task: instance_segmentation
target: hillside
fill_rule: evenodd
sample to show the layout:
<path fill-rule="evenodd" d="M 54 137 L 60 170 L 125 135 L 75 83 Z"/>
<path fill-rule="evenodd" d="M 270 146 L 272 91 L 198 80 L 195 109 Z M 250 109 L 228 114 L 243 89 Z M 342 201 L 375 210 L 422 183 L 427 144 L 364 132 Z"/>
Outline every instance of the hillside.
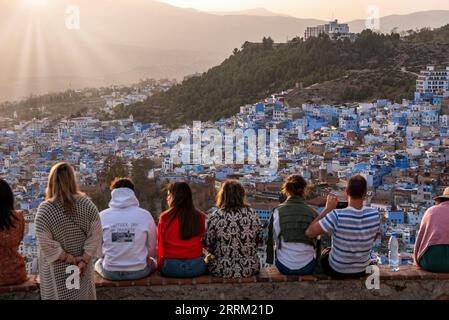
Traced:
<path fill-rule="evenodd" d="M 233 50 L 245 41 L 257 41 L 264 36 L 270 36 L 277 41 L 284 41 L 303 34 L 305 27 L 323 22 L 315 19 L 299 19 L 291 17 L 232 15 L 223 16 L 177 7 L 156 1 L 146 0 L 133 0 L 131 6 L 129 0 L 51 0 L 47 6 L 31 9 L 25 6 L 23 0 L 0 0 L 0 43 L 9 44 L 0 46 L 0 101 L 17 99 L 33 94 L 39 94 L 89 87 L 108 86 L 114 84 L 130 84 L 141 78 L 180 78 L 196 72 L 202 72 L 224 60 Z M 68 4 L 80 7 L 81 30 L 70 30 L 65 27 L 66 9 Z"/>
<path fill-rule="evenodd" d="M 388 68 L 386 67 L 374 70 L 367 69 L 359 70 L 348 70 L 345 75 L 336 79 L 327 81 L 310 86 L 303 89 L 294 89 L 287 97 L 287 103 L 292 106 L 300 106 L 304 103 L 333 104 L 340 104 L 361 101 L 368 101 L 383 97 L 387 97 L 398 102 L 403 98 L 410 98 L 415 88 L 415 83 L 416 77 L 412 74 L 399 72 L 394 68 Z"/>
<path fill-rule="evenodd" d="M 271 93 L 295 87 L 296 83 L 302 82 L 305 88 L 314 86 L 302 92 L 318 90 L 317 94 L 304 97 L 296 91 L 289 99 L 289 103 L 294 104 L 315 100 L 332 103 L 340 103 L 352 101 L 368 101 L 378 98 L 386 98 L 397 100 L 412 96 L 416 77 L 410 72 L 417 72 L 428 64 L 443 64 L 449 62 L 449 25 L 432 31 L 424 30 L 401 39 L 398 34 L 385 35 L 374 33 L 368 30 L 362 32 L 356 42 L 342 41 L 334 42 L 325 37 L 309 39 L 305 41 L 297 38 L 285 44 L 275 44 L 268 38 L 262 44 L 246 43 L 220 65 L 211 69 L 199 77 L 189 79 L 166 92 L 153 96 L 144 103 L 118 110 L 117 116 L 124 116 L 131 113 L 141 121 L 160 121 L 171 126 L 188 123 L 194 120 L 216 120 L 236 113 L 242 104 L 253 103 Z"/>
<path fill-rule="evenodd" d="M 264 8 L 254 8 L 252 9 L 242 10 L 238 11 L 234 11 L 220 12 L 221 11 L 216 12 L 212 11 L 208 11 L 207 13 L 226 16 L 227 15 L 236 15 L 257 16 L 263 16 L 267 17 L 276 16 L 288 17 L 289 15 L 284 14 L 275 12 L 273 12 Z"/>
<path fill-rule="evenodd" d="M 98 87 L 121 84 L 131 84 L 141 78 L 180 78 L 196 72 L 202 72 L 220 63 L 245 41 L 253 42 L 269 36 L 276 42 L 284 42 L 297 36 L 303 36 L 306 27 L 326 23 L 317 19 L 304 19 L 270 13 L 263 9 L 244 11 L 221 15 L 178 7 L 152 0 L 49 0 L 47 6 L 31 9 L 24 0 L 0 0 L 0 43 L 8 45 L 0 45 L 0 101 L 18 99 L 26 96 L 89 87 Z M 386 16 L 380 19 L 381 32 L 389 32 L 395 27 L 402 30 L 426 27 L 439 27 L 449 22 L 449 11 L 428 11 L 405 15 Z M 65 27 L 66 8 L 69 4 L 78 5 L 81 15 L 81 30 L 70 30 Z M 365 28 L 365 20 L 348 22 L 354 31 L 359 32 Z"/>
<path fill-rule="evenodd" d="M 449 23 L 449 10 L 430 10 L 400 15 L 397 14 L 381 17 L 379 21 L 380 32 L 388 33 L 395 29 L 399 32 L 403 31 L 420 29 L 424 27 L 431 28 L 438 28 Z M 359 19 L 348 22 L 351 30 L 355 32 L 360 32 L 366 28 L 366 19 Z"/>
<path fill-rule="evenodd" d="M 286 98 L 291 105 L 299 105 L 306 102 L 325 103 L 340 103 L 374 99 L 381 97 L 387 97 L 393 100 L 399 101 L 403 98 L 410 98 L 415 88 L 416 74 L 426 66 L 430 64 L 449 64 L 449 26 L 434 30 L 424 29 L 418 32 L 411 32 L 407 38 L 397 44 L 393 65 L 387 65 L 377 69 L 350 70 L 341 77 L 328 81 L 307 87 L 302 90 L 296 89 Z"/>

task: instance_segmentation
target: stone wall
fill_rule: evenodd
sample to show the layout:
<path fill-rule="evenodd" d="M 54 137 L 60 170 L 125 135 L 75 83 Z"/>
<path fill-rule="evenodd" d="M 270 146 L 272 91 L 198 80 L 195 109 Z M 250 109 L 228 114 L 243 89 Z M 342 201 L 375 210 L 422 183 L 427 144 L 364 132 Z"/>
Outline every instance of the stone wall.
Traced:
<path fill-rule="evenodd" d="M 339 280 L 331 279 L 323 275 L 298 277 L 294 276 L 284 276 L 278 273 L 275 268 L 263 269 L 258 276 L 242 279 L 226 280 L 207 276 L 191 279 L 174 279 L 164 278 L 157 274 L 151 276 L 145 279 L 134 281 L 112 282 L 96 277 L 97 297 L 100 300 L 121 299 L 136 300 L 148 299 L 153 300 L 163 299 L 174 300 L 182 299 L 203 300 L 257 300 L 295 300 L 299 299 L 328 300 L 340 299 L 353 300 L 403 300 L 411 299 L 426 300 L 430 299 L 437 300 L 449 300 L 449 274 L 435 274 L 417 270 L 413 267 L 404 267 L 399 273 L 391 273 L 385 268 L 381 268 L 379 289 L 366 289 L 366 278 L 353 280 Z M 4 287 L 0 288 L 0 299 L 39 299 L 39 282 L 37 278 L 31 278 L 28 282 L 20 286 Z"/>
<path fill-rule="evenodd" d="M 98 299 L 105 300 L 113 299 L 150 300 L 162 299 L 205 300 L 209 299 L 218 300 L 331 300 L 339 299 L 348 300 L 365 300 L 386 299 L 390 300 L 413 299 L 423 300 L 432 299 L 449 299 L 449 282 L 443 283 L 435 280 L 429 281 L 415 280 L 411 281 L 387 281 L 381 285 L 381 290 L 367 290 L 362 281 L 333 281 L 311 282 L 267 283 L 242 284 L 198 285 L 151 287 L 101 288 L 97 289 Z"/>

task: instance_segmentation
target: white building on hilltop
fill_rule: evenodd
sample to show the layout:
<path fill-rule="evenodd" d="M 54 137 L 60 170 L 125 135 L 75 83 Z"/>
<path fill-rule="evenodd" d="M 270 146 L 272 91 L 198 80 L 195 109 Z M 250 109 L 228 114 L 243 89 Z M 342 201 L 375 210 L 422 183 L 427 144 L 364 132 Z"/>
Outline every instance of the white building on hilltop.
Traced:
<path fill-rule="evenodd" d="M 333 40 L 337 40 L 345 38 L 349 38 L 351 40 L 355 39 L 355 35 L 350 32 L 348 24 L 342 24 L 338 23 L 338 19 L 330 22 L 328 24 L 320 25 L 313 27 L 307 27 L 307 28 L 304 34 L 304 39 L 306 40 L 311 37 L 318 37 L 322 34 L 326 34 Z"/>
<path fill-rule="evenodd" d="M 420 93 L 432 93 L 436 94 L 441 95 L 449 91 L 449 66 L 444 69 L 438 69 L 434 66 L 428 66 L 425 70 L 421 71 L 416 83 L 416 91 Z"/>

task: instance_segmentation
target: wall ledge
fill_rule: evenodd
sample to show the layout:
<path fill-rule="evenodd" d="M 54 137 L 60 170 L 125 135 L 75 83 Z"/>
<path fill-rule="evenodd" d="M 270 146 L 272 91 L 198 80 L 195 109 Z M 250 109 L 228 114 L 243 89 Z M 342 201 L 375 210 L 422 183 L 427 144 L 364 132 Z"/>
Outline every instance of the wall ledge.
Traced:
<path fill-rule="evenodd" d="M 228 299 L 440 299 L 449 300 L 449 274 L 442 274 L 432 273 L 417 269 L 415 266 L 403 266 L 399 272 L 390 272 L 387 266 L 380 266 L 380 276 L 381 290 L 367 290 L 365 284 L 365 278 L 341 280 L 328 277 L 324 275 L 300 276 L 287 276 L 280 274 L 276 268 L 264 268 L 258 275 L 246 278 L 226 279 L 209 276 L 185 279 L 166 278 L 157 273 L 143 279 L 134 281 L 109 281 L 95 274 L 95 279 L 98 299 L 217 299 L 221 300 Z M 17 285 L 0 287 L 0 300 L 23 299 L 40 299 L 39 292 L 39 276 L 30 276 L 27 282 Z"/>
<path fill-rule="evenodd" d="M 21 284 L 15 285 L 4 286 L 0 286 L 0 295 L 10 293 L 28 292 L 38 290 L 39 286 L 38 277 L 33 275 L 29 275 L 27 281 Z"/>
<path fill-rule="evenodd" d="M 96 274 L 95 279 L 97 287 L 122 287 L 145 286 L 188 285 L 211 284 L 233 284 L 256 283 L 265 283 L 300 282 L 335 281 L 354 281 L 354 279 L 348 279 L 344 280 L 332 278 L 322 274 L 317 275 L 299 276 L 288 276 L 282 275 L 275 267 L 263 268 L 258 275 L 246 278 L 227 279 L 208 276 L 203 276 L 195 278 L 179 279 L 162 277 L 158 272 L 147 278 L 134 281 L 110 281 L 102 278 Z M 408 280 L 412 281 L 421 280 L 449 280 L 449 273 L 433 273 L 418 269 L 414 266 L 403 266 L 399 272 L 390 272 L 387 266 L 380 266 L 380 280 Z M 366 276 L 359 279 L 362 280 L 366 279 Z"/>

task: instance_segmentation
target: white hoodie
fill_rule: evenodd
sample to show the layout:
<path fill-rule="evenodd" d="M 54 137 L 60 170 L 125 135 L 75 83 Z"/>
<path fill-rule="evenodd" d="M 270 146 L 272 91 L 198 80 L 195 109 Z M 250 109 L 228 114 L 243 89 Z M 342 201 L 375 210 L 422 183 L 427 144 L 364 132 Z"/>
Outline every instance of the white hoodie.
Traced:
<path fill-rule="evenodd" d="M 103 268 L 109 271 L 136 271 L 143 270 L 147 265 L 148 257 L 154 257 L 156 254 L 156 226 L 152 215 L 146 210 L 139 208 L 139 202 L 135 195 L 134 191 L 128 188 L 119 188 L 112 191 L 112 198 L 109 204 L 109 208 L 100 213 L 100 217 L 103 230 L 103 241 L 102 252 L 104 257 L 103 264 Z"/>

